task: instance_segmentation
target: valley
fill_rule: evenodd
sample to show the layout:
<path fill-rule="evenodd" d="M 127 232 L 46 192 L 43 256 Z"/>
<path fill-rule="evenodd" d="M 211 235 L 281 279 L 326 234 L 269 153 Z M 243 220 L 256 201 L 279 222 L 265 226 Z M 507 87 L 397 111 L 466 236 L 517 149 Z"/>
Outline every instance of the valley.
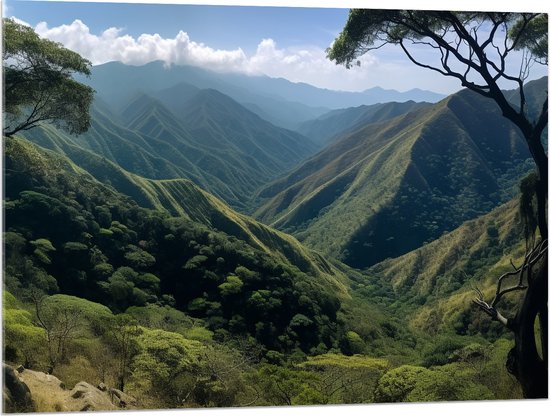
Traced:
<path fill-rule="evenodd" d="M 500 275 L 521 272 L 526 252 L 541 235 L 536 223 L 537 169 L 529 142 L 493 99 L 466 88 L 447 95 L 416 88 L 403 92 L 377 87 L 354 92 L 324 88 L 270 76 L 215 71 L 191 65 L 171 65 L 156 60 L 137 66 L 114 61 L 96 65 L 70 79 L 93 91 L 89 126 L 76 134 L 61 123 L 40 123 L 3 136 L 4 166 L 4 280 L 3 287 L 4 359 L 17 379 L 33 385 L 34 402 L 7 401 L 10 411 L 117 410 L 154 409 L 521 399 L 526 387 L 508 374 L 507 357 L 517 341 L 513 334 L 473 302 L 493 298 Z M 535 120 L 547 99 L 547 76 L 502 92 L 503 98 Z M 499 314 L 515 317 L 528 285 L 514 288 L 499 307 Z M 82 400 L 82 380 L 97 390 L 97 402 Z M 24 105 L 4 118 L 28 116 Z M 542 126 L 540 139 L 547 154 L 547 126 Z"/>

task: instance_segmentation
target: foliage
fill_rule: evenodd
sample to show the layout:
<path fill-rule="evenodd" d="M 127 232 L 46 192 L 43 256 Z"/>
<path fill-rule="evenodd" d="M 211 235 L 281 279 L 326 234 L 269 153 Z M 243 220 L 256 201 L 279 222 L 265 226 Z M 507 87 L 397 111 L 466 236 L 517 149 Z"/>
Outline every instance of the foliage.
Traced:
<path fill-rule="evenodd" d="M 328 147 L 275 183 L 264 192 L 271 197 L 257 213 L 259 218 L 295 235 L 299 240 L 321 252 L 335 256 L 352 267 L 363 268 L 410 252 L 452 231 L 468 220 L 474 220 L 518 195 L 518 180 L 530 172 L 534 166 L 527 144 L 517 140 L 519 130 L 510 123 L 502 120 L 502 112 L 494 102 L 465 89 L 425 109 L 420 109 L 381 123 L 362 125 L 342 136 L 338 143 Z M 537 97 L 544 99 L 545 79 L 526 84 L 526 91 L 533 88 Z M 527 106 L 536 106 L 537 102 L 530 96 Z"/>
<path fill-rule="evenodd" d="M 3 291 L 3 322 L 5 350 L 5 359 L 12 362 L 16 362 L 21 359 L 26 368 L 33 367 L 41 363 L 42 359 L 46 352 L 44 347 L 45 331 L 33 323 L 32 313 L 19 305 L 15 297 L 9 291 Z"/>
<path fill-rule="evenodd" d="M 82 133 L 90 127 L 89 109 L 93 96 L 93 89 L 75 81 L 71 75 L 75 73 L 90 74 L 91 63 L 77 54 L 52 41 L 40 38 L 32 28 L 9 19 L 3 19 L 4 44 L 3 53 L 3 65 L 5 104 L 4 135 L 10 136 L 22 130 L 27 130 L 37 126 L 44 122 L 50 122 L 72 133 Z"/>
<path fill-rule="evenodd" d="M 318 376 L 313 379 L 313 385 L 324 399 L 324 403 L 366 403 L 373 402 L 374 396 L 374 390 L 380 378 L 389 368 L 389 362 L 384 359 L 378 359 L 360 355 L 344 356 L 338 354 L 330 353 L 313 357 L 309 357 L 307 361 L 299 366 L 311 371 Z"/>
<path fill-rule="evenodd" d="M 178 334 L 161 330 L 153 330 L 145 329 L 136 339 L 138 351 L 133 360 L 133 375 L 134 383 L 153 397 L 163 398 L 168 407 L 180 407 L 193 389 L 195 381 L 196 368 L 198 364 L 198 355 L 200 351 L 200 345 L 195 341 L 191 341 Z"/>
<path fill-rule="evenodd" d="M 406 401 L 410 402 L 450 400 L 481 400 L 494 399 L 493 395 L 488 388 L 471 380 L 470 373 L 454 365 L 439 367 L 431 370 L 421 367 L 406 365 L 389 371 L 381 377 L 375 393 L 375 402 L 399 402 Z"/>
<path fill-rule="evenodd" d="M 548 15 L 544 13 L 537 16 L 528 22 L 525 28 L 519 20 L 510 30 L 510 36 L 516 43 L 516 49 L 526 49 L 530 51 L 536 59 L 540 60 L 541 63 L 546 64 L 548 63 Z"/>
<path fill-rule="evenodd" d="M 105 177 L 116 171 L 116 187 L 104 186 L 71 162 L 11 136 L 6 142 L 6 285 L 20 299 L 28 300 L 34 292 L 59 293 L 44 299 L 39 314 L 43 329 L 36 325 L 36 305 L 25 305 L 5 291 L 6 350 L 14 360 L 25 359 L 30 367 L 46 369 L 37 357 L 49 345 L 45 339 L 52 328 L 73 322 L 75 326 L 61 342 L 53 373 L 74 384 L 83 373 L 91 380 L 105 382 L 139 398 L 141 407 L 155 408 L 345 403 L 512 398 L 519 397 L 518 389 L 501 365 L 511 344 L 506 340 L 488 343 L 497 337 L 487 329 L 480 338 L 471 336 L 487 323 L 474 322 L 464 303 L 464 284 L 486 272 L 515 242 L 509 216 L 502 220 L 498 216 L 477 220 L 446 240 L 449 244 L 440 251 L 427 244 L 420 252 L 362 273 L 309 252 L 292 239 L 237 214 L 184 181 L 150 181 L 130 175 L 106 163 L 95 166 Z M 459 223 L 479 184 L 469 184 L 459 198 L 449 201 L 439 192 L 432 203 Z M 448 164 L 454 172 L 462 169 L 459 163 L 419 158 L 433 172 Z M 414 178 L 396 194 L 406 201 L 418 192 Z M 402 202 L 403 211 L 415 212 L 406 202 L 397 201 L 378 219 L 391 218 Z M 438 224 L 429 223 L 423 238 L 436 238 Z M 113 190 L 130 187 L 137 203 Z M 397 148 L 396 166 L 412 154 Z M 152 208 L 161 208 L 170 201 L 173 211 L 140 207 L 146 199 Z M 374 176 L 366 175 L 370 187 L 384 189 L 383 182 L 369 182 Z M 374 163 L 368 167 L 372 174 L 381 165 Z M 334 276 L 347 276 L 339 283 L 330 278 Z M 92 166 L 96 161 L 92 155 L 85 165 Z M 437 300 L 448 304 L 436 310 Z"/>
<path fill-rule="evenodd" d="M 139 207 L 130 200 L 100 185 L 81 173 L 72 174 L 63 168 L 65 161 L 41 152 L 33 153 L 35 148 L 23 140 L 10 138 L 6 148 L 8 175 L 6 217 L 9 244 L 7 267 L 9 284 L 23 293 L 32 284 L 51 292 L 59 291 L 71 295 L 84 294 L 88 300 L 105 303 L 113 312 L 120 313 L 133 306 L 144 307 L 148 305 L 171 306 L 202 320 L 218 341 L 234 335 L 251 335 L 268 348 L 288 352 L 298 349 L 308 351 L 323 343 L 329 348 L 337 345 L 336 316 L 341 302 L 325 280 L 317 278 L 312 272 L 304 272 L 276 256 L 247 242 L 187 219 Z M 30 184 L 20 168 L 23 165 L 40 165 L 45 174 L 34 177 Z M 106 226 L 107 210 L 111 220 L 108 236 L 99 225 L 100 221 Z M 37 248 L 49 261 L 35 261 Z M 195 330 L 195 336 L 209 338 L 209 331 Z M 19 270 L 26 263 L 36 274 Z M 44 276 L 45 282 L 37 285 L 36 276 Z"/>

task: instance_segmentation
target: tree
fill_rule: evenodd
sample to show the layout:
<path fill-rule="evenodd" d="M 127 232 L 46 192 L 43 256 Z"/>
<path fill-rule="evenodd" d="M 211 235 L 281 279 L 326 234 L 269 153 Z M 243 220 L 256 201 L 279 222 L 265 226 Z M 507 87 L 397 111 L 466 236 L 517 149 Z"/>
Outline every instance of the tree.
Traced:
<path fill-rule="evenodd" d="M 362 54 L 389 44 L 400 47 L 409 60 L 418 66 L 459 80 L 463 86 L 495 102 L 504 116 L 521 130 L 536 166 L 537 174 L 533 193 L 536 197 L 535 217 L 542 241 L 536 250 L 527 255 L 524 265 L 511 273 L 520 279 L 510 290 L 500 286 L 504 278 L 499 279 L 495 300 L 490 304 L 485 302 L 480 292 L 476 302 L 494 319 L 506 325 L 515 334 L 515 346 L 511 351 L 509 360 L 515 364 L 507 366 L 521 383 L 525 397 L 547 397 L 547 246 L 548 230 L 546 214 L 548 179 L 548 159 L 542 141 L 542 134 L 548 123 L 548 97 L 539 109 L 530 108 L 526 99 L 525 83 L 534 64 L 548 65 L 548 14 L 496 12 L 477 13 L 467 12 L 352 9 L 344 29 L 327 52 L 329 59 L 350 68 Z M 521 290 L 526 292 L 514 318 L 508 319 L 502 317 L 494 307 L 504 293 Z M 418 48 L 433 52 L 435 56 L 434 63 L 420 60 L 414 51 Z M 537 354 L 534 327 L 539 317 L 542 354 Z M 514 98 L 503 90 L 503 83 L 517 85 L 518 95 Z M 515 52 L 522 52 L 519 68 L 514 69 L 510 61 Z"/>
<path fill-rule="evenodd" d="M 119 390 L 124 391 L 127 379 L 130 372 L 130 363 L 138 350 L 137 337 L 141 335 L 143 331 L 137 324 L 137 322 L 131 316 L 124 314 L 116 315 L 115 319 L 111 322 L 111 327 L 107 335 L 114 352 L 116 361 L 117 387 Z"/>
<path fill-rule="evenodd" d="M 34 305 L 36 322 L 38 327 L 43 329 L 46 339 L 48 351 L 48 373 L 52 373 L 57 365 L 66 359 L 69 343 L 77 336 L 79 331 L 82 327 L 82 312 L 78 307 L 65 305 L 51 300 L 48 296 L 43 295 L 41 291 L 33 287 L 29 291 L 29 297 L 32 301 Z"/>
<path fill-rule="evenodd" d="M 3 294 L 4 301 L 3 306 L 3 321 L 5 353 L 5 360 L 15 362 L 20 358 L 24 359 L 23 364 L 25 368 L 33 368 L 39 360 L 44 354 L 44 343 L 45 333 L 43 329 L 33 324 L 32 319 L 32 314 L 19 305 L 15 297 L 9 291 L 4 291 Z M 12 355 L 9 354 L 11 349 Z"/>
<path fill-rule="evenodd" d="M 72 133 L 78 134 L 86 131 L 90 125 L 89 109 L 93 98 L 93 89 L 76 81 L 71 77 L 75 72 L 89 76 L 91 63 L 75 52 L 67 49 L 55 42 L 40 38 L 33 29 L 9 19 L 3 19 L 4 36 L 3 62 L 5 103 L 4 108 L 4 123 L 3 134 L 7 137 L 38 126 L 44 123 L 51 123 Z"/>
<path fill-rule="evenodd" d="M 199 342 L 187 339 L 180 334 L 156 329 L 146 329 L 136 338 L 138 349 L 133 361 L 135 385 L 147 392 L 148 396 L 156 399 L 158 403 L 162 403 L 172 408 L 185 405 L 196 387 L 200 379 L 199 362 L 202 346 Z"/>

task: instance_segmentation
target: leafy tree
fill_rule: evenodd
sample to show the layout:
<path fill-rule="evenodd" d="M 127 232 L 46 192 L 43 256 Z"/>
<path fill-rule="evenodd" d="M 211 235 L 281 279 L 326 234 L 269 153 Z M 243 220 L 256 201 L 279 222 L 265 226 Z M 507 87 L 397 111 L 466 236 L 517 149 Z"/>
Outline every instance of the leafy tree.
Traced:
<path fill-rule="evenodd" d="M 188 340 L 179 334 L 156 329 L 155 330 L 143 329 L 141 334 L 137 338 L 138 351 L 133 361 L 134 373 L 134 378 L 143 390 L 147 391 L 151 396 L 156 397 L 171 407 L 182 406 L 188 399 L 197 385 L 201 375 L 198 369 L 198 358 L 201 351 L 201 345 L 195 341 Z"/>
<path fill-rule="evenodd" d="M 365 403 L 372 402 L 375 387 L 382 374 L 388 370 L 389 364 L 385 359 L 367 357 L 360 355 L 355 355 L 350 357 L 332 353 L 311 357 L 300 366 L 315 373 L 317 377 L 313 379 L 313 383 L 324 398 L 326 403 Z"/>
<path fill-rule="evenodd" d="M 35 249 L 34 254 L 40 262 L 46 265 L 52 264 L 51 263 L 50 253 L 56 250 L 50 241 L 46 239 L 41 238 L 30 242 Z"/>
<path fill-rule="evenodd" d="M 219 286 L 220 292 L 223 297 L 238 294 L 241 290 L 243 283 L 240 278 L 236 276 L 231 275 L 226 278 L 226 281 Z"/>
<path fill-rule="evenodd" d="M 409 60 L 419 66 L 446 76 L 458 79 L 464 87 L 492 100 L 498 105 L 504 117 L 511 121 L 522 133 L 537 167 L 537 177 L 535 185 L 536 205 L 536 221 L 543 242 L 549 237 L 546 214 L 548 179 L 548 160 L 542 141 L 543 132 L 548 122 L 548 97 L 539 109 L 528 108 L 524 84 L 534 63 L 548 65 L 547 31 L 548 14 L 497 12 L 474 13 L 470 12 L 352 9 L 345 27 L 327 53 L 330 59 L 350 67 L 358 57 L 367 52 L 390 44 L 400 47 Z M 495 307 L 501 296 L 500 281 L 495 299 L 490 305 L 480 296 L 478 304 L 495 319 L 501 322 L 514 333 L 516 344 L 511 353 L 513 365 L 508 368 L 518 379 L 522 385 L 525 397 L 548 397 L 547 337 L 547 246 L 544 242 L 535 256 L 524 264 L 529 276 L 528 289 L 522 282 L 523 270 L 519 277 L 519 282 L 512 290 L 525 290 L 525 296 L 515 316 L 510 319 L 500 319 Z M 542 356 L 537 353 L 534 328 L 537 315 L 540 319 Z M 514 51 L 521 51 L 523 57 L 519 70 L 510 69 L 510 59 Z M 419 47 L 435 54 L 434 62 L 421 60 L 414 52 Z M 511 96 L 502 89 L 503 81 L 517 85 L 520 97 Z M 535 263 L 540 261 L 542 267 L 534 268 Z"/>
<path fill-rule="evenodd" d="M 122 392 L 124 390 L 128 376 L 130 372 L 130 364 L 138 349 L 137 337 L 142 334 L 142 330 L 137 324 L 134 318 L 129 315 L 121 314 L 115 317 L 107 334 L 109 342 L 113 347 L 113 351 L 115 355 L 117 379 L 117 386 Z"/>
<path fill-rule="evenodd" d="M 422 375 L 430 372 L 430 370 L 417 366 L 405 365 L 391 370 L 384 374 L 380 379 L 374 394 L 375 402 L 385 403 L 390 402 L 400 402 L 405 401 L 407 396 L 416 386 L 417 381 Z"/>
<path fill-rule="evenodd" d="M 30 27 L 17 23 L 10 19 L 3 19 L 4 37 L 3 62 L 5 103 L 4 110 L 4 135 L 9 137 L 18 132 L 33 128 L 45 122 L 52 123 L 72 133 L 83 133 L 90 127 L 89 109 L 93 98 L 93 89 L 72 79 L 72 73 L 81 73 L 89 76 L 91 63 L 75 52 L 71 51 L 52 41 L 40 38 Z"/>
<path fill-rule="evenodd" d="M 341 349 L 343 353 L 347 355 L 360 354 L 364 352 L 365 348 L 365 344 L 360 335 L 353 331 L 347 331 L 342 341 Z"/>
<path fill-rule="evenodd" d="M 199 356 L 200 367 L 199 369 L 200 375 L 197 379 L 192 395 L 195 402 L 202 406 L 209 407 L 227 407 L 239 404 L 237 401 L 240 396 L 247 397 L 247 388 L 243 378 L 243 373 L 249 369 L 253 356 L 250 355 L 222 344 L 204 345 Z"/>
<path fill-rule="evenodd" d="M 134 245 L 129 244 L 126 249 L 127 251 L 124 257 L 128 261 L 130 265 L 136 269 L 145 269 L 151 267 L 156 261 L 154 257 L 146 251 Z"/>
<path fill-rule="evenodd" d="M 420 401 L 463 400 L 490 400 L 495 398 L 492 392 L 485 386 L 474 381 L 470 370 L 461 368 L 458 364 L 451 364 L 442 367 L 436 368 L 420 374 L 413 388 L 406 397 L 406 401 L 416 402 Z"/>
<path fill-rule="evenodd" d="M 256 385 L 265 403 L 270 405 L 287 406 L 299 404 L 322 404 L 325 398 L 310 385 L 317 374 L 301 370 L 294 370 L 290 368 L 271 365 L 265 365 L 260 368 L 258 372 L 252 376 L 251 382 Z"/>

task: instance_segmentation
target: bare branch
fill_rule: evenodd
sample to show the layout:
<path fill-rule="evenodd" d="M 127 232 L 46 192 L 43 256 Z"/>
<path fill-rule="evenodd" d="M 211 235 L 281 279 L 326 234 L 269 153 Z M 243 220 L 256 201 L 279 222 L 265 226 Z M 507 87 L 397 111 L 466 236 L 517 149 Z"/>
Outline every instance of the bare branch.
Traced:
<path fill-rule="evenodd" d="M 510 262 L 515 271 L 508 272 L 501 275 L 498 280 L 495 296 L 491 303 L 486 302 L 483 293 L 477 288 L 473 288 L 478 296 L 472 301 L 494 320 L 501 322 L 503 325 L 508 327 L 509 320 L 500 314 L 496 307 L 503 296 L 509 293 L 517 291 L 522 291 L 527 289 L 531 279 L 530 277 L 533 268 L 538 262 L 547 252 L 548 244 L 547 240 L 542 240 L 537 243 L 533 249 L 526 254 L 523 264 L 518 269 L 510 259 Z M 518 279 L 515 285 L 507 287 L 503 289 L 503 285 L 506 280 L 514 277 Z"/>
<path fill-rule="evenodd" d="M 508 319 L 501 315 L 499 311 L 493 306 L 488 304 L 484 299 L 482 292 L 477 288 L 475 288 L 476 293 L 479 294 L 477 298 L 472 301 L 477 305 L 494 320 L 499 322 L 505 326 L 509 325 L 508 324 Z"/>

